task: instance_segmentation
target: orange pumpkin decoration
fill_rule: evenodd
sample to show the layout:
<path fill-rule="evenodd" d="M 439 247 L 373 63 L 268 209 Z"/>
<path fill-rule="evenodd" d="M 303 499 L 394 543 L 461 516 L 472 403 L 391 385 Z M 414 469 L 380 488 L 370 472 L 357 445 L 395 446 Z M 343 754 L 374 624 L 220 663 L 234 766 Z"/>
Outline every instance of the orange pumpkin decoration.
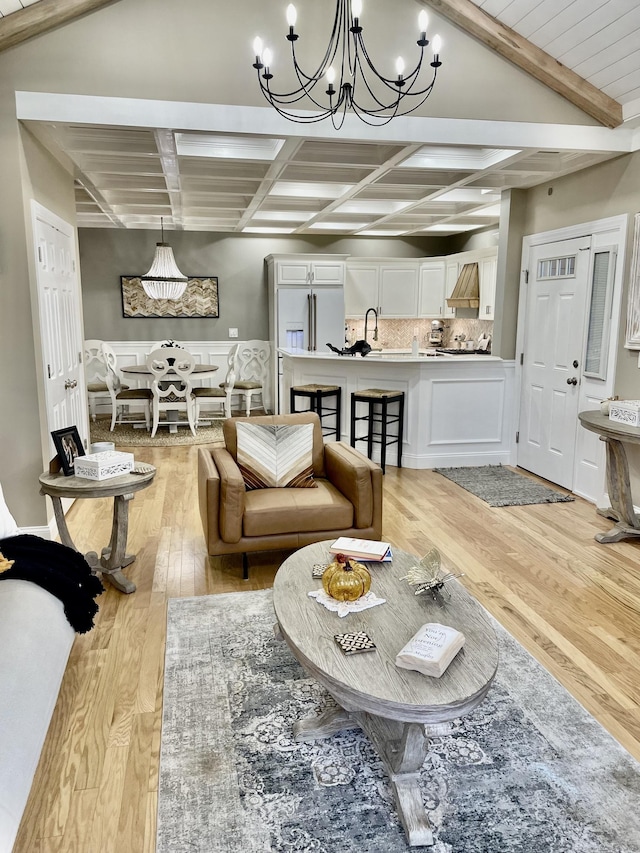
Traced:
<path fill-rule="evenodd" d="M 369 591 L 371 583 L 371 577 L 365 566 L 338 553 L 335 559 L 325 570 L 322 577 L 323 588 L 328 595 L 339 601 L 355 601 Z"/>

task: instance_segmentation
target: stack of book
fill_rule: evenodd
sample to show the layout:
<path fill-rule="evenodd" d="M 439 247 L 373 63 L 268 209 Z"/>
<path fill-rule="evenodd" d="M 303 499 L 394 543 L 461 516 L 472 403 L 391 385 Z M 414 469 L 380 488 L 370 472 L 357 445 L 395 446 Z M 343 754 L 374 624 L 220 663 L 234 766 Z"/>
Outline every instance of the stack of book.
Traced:
<path fill-rule="evenodd" d="M 417 671 L 428 676 L 439 677 L 443 674 L 455 656 L 465 643 L 465 638 L 463 634 L 455 629 L 438 623 L 427 623 L 421 627 L 397 655 L 395 662 L 398 667 Z"/>
<path fill-rule="evenodd" d="M 392 557 L 389 543 L 375 540 L 367 540 L 348 537 L 339 537 L 329 548 L 331 554 L 342 554 L 347 557 L 368 562 L 385 562 L 391 560 Z"/>

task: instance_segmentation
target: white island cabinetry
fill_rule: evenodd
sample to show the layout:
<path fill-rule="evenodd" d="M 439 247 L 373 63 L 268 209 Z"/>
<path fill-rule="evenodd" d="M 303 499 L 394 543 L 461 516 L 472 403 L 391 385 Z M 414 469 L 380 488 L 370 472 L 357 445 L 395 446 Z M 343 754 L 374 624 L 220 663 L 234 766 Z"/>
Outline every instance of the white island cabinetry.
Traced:
<path fill-rule="evenodd" d="M 353 392 L 371 388 L 383 388 L 405 391 L 405 428 L 402 459 L 403 467 L 419 468 L 515 464 L 514 387 L 514 363 L 494 356 L 474 355 L 431 357 L 424 355 L 413 357 L 409 354 L 384 352 L 362 357 L 339 356 L 332 353 L 309 353 L 280 349 L 283 368 L 284 401 L 288 401 L 288 389 L 294 384 L 337 384 L 342 390 L 342 435 L 347 443 L 350 438 L 350 399 Z M 358 443 L 358 450 L 366 449 L 366 443 Z"/>

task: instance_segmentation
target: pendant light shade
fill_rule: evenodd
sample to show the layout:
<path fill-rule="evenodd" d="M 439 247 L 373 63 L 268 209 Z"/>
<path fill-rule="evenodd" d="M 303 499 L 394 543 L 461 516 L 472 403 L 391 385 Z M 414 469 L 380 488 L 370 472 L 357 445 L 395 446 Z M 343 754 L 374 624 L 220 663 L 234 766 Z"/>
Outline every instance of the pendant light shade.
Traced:
<path fill-rule="evenodd" d="M 152 265 L 146 275 L 140 277 L 144 291 L 151 299 L 178 299 L 183 295 L 189 278 L 181 273 L 175 261 L 172 249 L 163 239 L 163 221 L 161 219 L 162 241 L 156 244 L 156 250 Z"/>

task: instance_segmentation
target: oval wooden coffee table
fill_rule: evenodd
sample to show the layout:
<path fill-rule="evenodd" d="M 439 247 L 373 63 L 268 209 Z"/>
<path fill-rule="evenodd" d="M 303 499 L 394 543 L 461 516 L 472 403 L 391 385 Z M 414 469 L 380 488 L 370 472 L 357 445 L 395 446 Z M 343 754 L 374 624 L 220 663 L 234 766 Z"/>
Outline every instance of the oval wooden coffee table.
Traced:
<path fill-rule="evenodd" d="M 389 773 L 398 811 L 411 846 L 434 844 L 419 785 L 419 772 L 428 752 L 428 726 L 452 721 L 472 711 L 487 694 L 498 667 L 498 638 L 484 610 L 456 580 L 446 585 L 452 596 L 442 608 L 427 594 L 416 595 L 407 582 L 399 580 L 418 559 L 394 548 L 393 562 L 372 566 L 372 591 L 387 603 L 341 618 L 321 605 L 307 593 L 321 587 L 321 580 L 312 578 L 312 564 L 330 562 L 329 541 L 303 547 L 286 560 L 277 572 L 272 595 L 280 632 L 300 664 L 325 687 L 339 705 L 316 718 L 299 721 L 294 728 L 295 740 L 309 740 L 329 736 L 347 728 L 361 727 L 375 746 Z M 421 625 L 436 621 L 462 631 L 467 643 L 439 679 L 395 667 L 395 656 Z M 346 656 L 333 640 L 335 634 L 365 631 L 376 645 L 376 651 Z"/>
<path fill-rule="evenodd" d="M 136 590 L 136 584 L 122 573 L 122 569 L 129 565 L 135 560 L 135 555 L 126 554 L 126 547 L 128 532 L 128 504 L 134 497 L 134 493 L 151 485 L 156 473 L 155 467 L 149 466 L 150 470 L 140 474 L 128 473 L 100 481 L 60 474 L 43 473 L 39 478 L 41 494 L 49 496 L 52 500 L 56 522 L 61 542 L 77 551 L 68 529 L 62 504 L 62 498 L 114 498 L 112 531 L 109 545 L 102 549 L 100 556 L 94 550 L 86 553 L 85 558 L 95 573 L 99 573 L 121 592 L 129 594 Z"/>

